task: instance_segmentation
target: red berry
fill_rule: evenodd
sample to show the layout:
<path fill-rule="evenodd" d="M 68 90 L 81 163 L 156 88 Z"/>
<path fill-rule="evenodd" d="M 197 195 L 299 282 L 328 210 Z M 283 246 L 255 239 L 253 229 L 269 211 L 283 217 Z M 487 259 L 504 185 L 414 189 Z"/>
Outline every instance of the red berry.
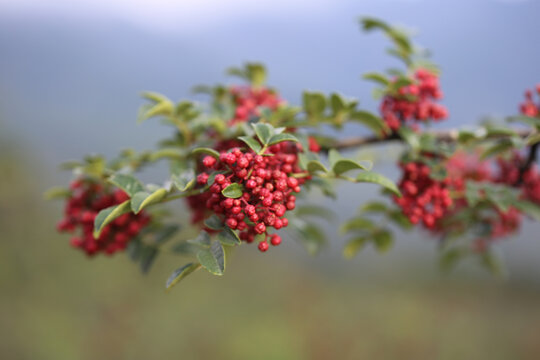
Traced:
<path fill-rule="evenodd" d="M 281 244 L 282 240 L 280 236 L 276 234 L 273 234 L 270 241 L 273 246 L 277 246 Z"/>
<path fill-rule="evenodd" d="M 205 156 L 202 162 L 205 167 L 210 168 L 214 166 L 216 162 L 216 159 L 214 157 L 210 156 Z"/>
<path fill-rule="evenodd" d="M 267 242 L 260 242 L 258 246 L 258 249 L 262 252 L 266 252 L 269 248 L 269 246 Z"/>

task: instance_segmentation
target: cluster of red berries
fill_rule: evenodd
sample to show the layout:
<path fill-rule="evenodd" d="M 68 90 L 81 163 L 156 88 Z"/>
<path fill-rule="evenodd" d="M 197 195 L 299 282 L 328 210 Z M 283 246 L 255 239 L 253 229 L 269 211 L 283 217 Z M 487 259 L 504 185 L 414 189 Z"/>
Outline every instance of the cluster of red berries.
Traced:
<path fill-rule="evenodd" d="M 248 121 L 253 116 L 259 116 L 261 108 L 267 108 L 271 110 L 276 110 L 282 101 L 274 91 L 263 87 L 258 88 L 248 87 L 234 87 L 230 89 L 234 102 L 236 106 L 234 116 L 230 121 L 231 124 L 239 123 Z"/>
<path fill-rule="evenodd" d="M 288 219 L 284 217 L 287 211 L 295 209 L 297 197 L 293 194 L 300 192 L 306 173 L 298 166 L 298 146 L 293 143 L 286 141 L 270 146 L 262 156 L 252 151 L 235 147 L 227 151 L 221 151 L 218 159 L 211 156 L 205 156 L 202 160 L 203 170 L 197 177 L 197 183 L 201 186 L 207 185 L 209 177 L 216 172 L 213 184 L 209 186 L 207 191 L 188 200 L 197 215 L 194 220 L 202 220 L 207 210 L 218 215 L 229 228 L 240 231 L 239 235 L 241 239 L 249 243 L 254 242 L 256 235 L 265 235 L 258 245 L 259 250 L 263 252 L 268 250 L 269 243 L 277 247 L 281 242 L 281 238 L 278 234 L 269 235 L 267 230 L 271 227 L 277 230 L 288 226 Z M 241 187 L 242 195 L 236 198 L 228 198 L 221 193 L 232 184 L 237 184 Z"/>
<path fill-rule="evenodd" d="M 534 202 L 540 205 L 540 172 L 536 164 L 533 164 L 527 169 L 521 173 L 519 165 L 524 163 L 525 159 L 520 153 L 515 152 L 510 158 L 498 158 L 497 162 L 499 169 L 498 175 L 496 179 L 497 182 L 506 184 L 512 186 L 517 186 L 521 189 L 523 198 L 532 202 Z"/>
<path fill-rule="evenodd" d="M 451 184 L 452 188 L 458 196 L 455 200 L 455 204 L 452 210 L 454 214 L 467 207 L 468 205 L 464 195 L 466 181 L 500 183 L 502 179 L 509 185 L 514 185 L 519 175 L 519 170 L 517 166 L 521 162 L 508 162 L 501 159 L 497 159 L 496 164 L 498 168 L 495 172 L 489 161 L 481 160 L 477 153 L 468 153 L 460 151 L 455 153 L 447 162 L 446 166 Z M 489 230 L 489 234 L 482 238 L 477 239 L 475 246 L 476 250 L 483 251 L 492 240 L 504 237 L 514 232 L 518 229 L 521 222 L 521 214 L 517 209 L 510 207 L 505 213 L 496 207 L 494 213 L 488 213 L 476 214 L 483 217 L 482 222 L 488 225 Z M 511 182 L 506 182 L 511 179 L 515 179 Z M 444 227 L 440 230 L 444 231 Z"/>
<path fill-rule="evenodd" d="M 130 240 L 134 238 L 150 220 L 149 216 L 143 212 L 136 215 L 132 213 L 126 213 L 117 218 L 110 224 L 104 227 L 98 239 L 93 238 L 94 220 L 99 211 L 111 206 L 119 204 L 129 199 L 128 195 L 120 189 L 113 189 L 106 185 L 87 179 L 78 179 L 71 184 L 71 194 L 67 200 L 64 211 L 65 217 L 57 225 L 57 231 L 73 233 L 80 228 L 80 233 L 70 239 L 71 245 L 84 251 L 89 256 L 102 252 L 109 255 L 125 249 Z"/>
<path fill-rule="evenodd" d="M 435 229 L 437 220 L 443 217 L 452 204 L 452 199 L 448 188 L 450 180 L 446 179 L 442 181 L 433 179 L 430 175 L 431 171 L 428 166 L 420 162 L 411 162 L 404 164 L 399 164 L 403 170 L 403 176 L 398 185 L 402 193 L 402 197 L 394 197 L 395 202 L 401 207 L 403 212 L 414 225 L 421 221 L 427 229 Z"/>
<path fill-rule="evenodd" d="M 434 101 L 441 99 L 443 95 L 440 89 L 438 76 L 424 69 L 420 69 L 415 72 L 413 80 L 413 84 L 401 87 L 397 96 L 388 95 L 384 97 L 380 109 L 383 119 L 392 131 L 398 130 L 403 124 L 408 123 L 414 126 L 414 123 L 425 122 L 431 119 L 435 121 L 439 121 L 447 117 L 448 113 L 445 107 Z"/>
<path fill-rule="evenodd" d="M 535 103 L 533 100 L 533 93 L 530 89 L 525 92 L 525 102 L 521 104 L 520 105 L 520 112 L 524 115 L 532 117 L 538 116 L 540 113 L 540 103 Z M 540 94 L 540 84 L 536 85 L 536 91 L 539 96 Z"/>

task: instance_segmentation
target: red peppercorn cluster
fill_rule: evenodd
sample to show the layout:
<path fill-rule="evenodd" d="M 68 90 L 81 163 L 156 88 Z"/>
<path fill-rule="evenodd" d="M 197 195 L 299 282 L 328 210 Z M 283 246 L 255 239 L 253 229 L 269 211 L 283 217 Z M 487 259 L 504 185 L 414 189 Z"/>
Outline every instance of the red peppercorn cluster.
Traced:
<path fill-rule="evenodd" d="M 453 206 L 445 215 L 450 216 L 454 215 L 469 207 L 464 194 L 466 181 L 501 183 L 501 174 L 508 174 L 506 181 L 510 180 L 509 185 L 514 185 L 519 173 L 517 166 L 518 162 L 513 162 L 514 165 L 510 166 L 509 162 L 503 161 L 499 158 L 495 163 L 499 169 L 493 167 L 491 162 L 480 159 L 477 153 L 466 153 L 462 151 L 458 151 L 446 162 L 446 168 L 448 173 L 449 187 L 456 195 Z M 481 211 L 475 215 L 475 222 L 485 224 L 488 232 L 475 240 L 473 245 L 473 249 L 478 252 L 483 252 L 493 240 L 504 237 L 514 232 L 518 229 L 521 222 L 521 214 L 517 209 L 510 207 L 506 212 L 502 211 L 498 208 L 494 207 L 492 212 Z M 443 233 L 450 230 L 441 220 L 436 225 L 434 232 Z M 453 228 L 460 225 L 452 224 Z"/>
<path fill-rule="evenodd" d="M 124 250 L 131 239 L 133 239 L 150 220 L 149 216 L 143 212 L 136 215 L 132 213 L 126 213 L 117 218 L 110 224 L 103 228 L 99 238 L 93 239 L 94 220 L 100 210 L 119 204 L 129 199 L 128 195 L 120 189 L 114 189 L 87 179 L 78 179 L 71 184 L 71 194 L 66 203 L 64 212 L 65 216 L 57 225 L 58 232 L 74 233 L 79 229 L 80 233 L 70 239 L 71 245 L 84 251 L 87 255 L 91 256 L 101 252 L 110 255 L 118 251 Z"/>
<path fill-rule="evenodd" d="M 442 218 L 452 204 L 452 201 L 448 187 L 450 181 L 446 179 L 442 181 L 435 180 L 430 177 L 430 168 L 426 165 L 420 162 L 409 162 L 408 164 L 399 164 L 403 170 L 403 175 L 398 185 L 401 191 L 403 196 L 394 198 L 395 202 L 401 207 L 403 212 L 409 219 L 411 223 L 416 224 L 421 221 L 427 229 L 434 229 L 438 219 Z"/>
<path fill-rule="evenodd" d="M 509 158 L 498 158 L 497 163 L 499 170 L 495 180 L 497 182 L 506 184 L 512 186 L 518 186 L 521 190 L 523 199 L 531 201 L 540 204 L 540 172 L 536 164 L 533 164 L 521 174 L 520 166 L 525 162 L 525 158 L 520 153 L 516 152 Z"/>
<path fill-rule="evenodd" d="M 276 110 L 282 101 L 276 93 L 269 89 L 262 87 L 258 88 L 248 87 L 233 87 L 229 90 L 233 96 L 233 99 L 236 106 L 234 116 L 230 121 L 231 124 L 239 123 L 248 121 L 251 116 L 259 116 L 261 108 L 265 107 L 271 110 Z"/>
<path fill-rule="evenodd" d="M 540 113 L 540 103 L 535 103 L 533 99 L 533 93 L 530 89 L 525 92 L 525 101 L 521 104 L 520 105 L 520 112 L 524 115 L 532 117 L 537 117 Z M 540 85 L 539 83 L 536 87 L 536 91 L 539 96 L 540 94 Z"/>
<path fill-rule="evenodd" d="M 434 101 L 441 99 L 443 95 L 440 89 L 438 76 L 424 69 L 420 69 L 416 71 L 413 80 L 413 84 L 401 87 L 397 96 L 386 95 L 381 104 L 380 110 L 383 118 L 390 129 L 394 131 L 398 130 L 403 124 L 408 123 L 411 125 L 414 123 L 425 122 L 429 120 L 439 121 L 445 119 L 448 115 L 446 108 Z"/>
<path fill-rule="evenodd" d="M 197 219 L 208 210 L 212 213 L 217 214 L 229 228 L 240 231 L 239 235 L 241 239 L 249 243 L 254 241 L 256 235 L 265 235 L 258 245 L 259 250 L 263 252 L 268 250 L 270 244 L 276 246 L 281 243 L 281 237 L 276 234 L 268 235 L 268 229 L 272 227 L 277 230 L 288 226 L 288 219 L 284 217 L 287 211 L 295 209 L 297 197 L 293 194 L 300 192 L 301 186 L 305 181 L 304 177 L 298 178 L 293 175 L 306 173 L 298 165 L 298 148 L 296 144 L 289 142 L 282 142 L 269 147 L 264 155 L 259 155 L 250 150 L 243 150 L 237 147 L 233 148 L 228 151 L 221 151 L 219 159 L 209 156 L 203 157 L 202 162 L 204 169 L 197 177 L 197 183 L 201 186 L 207 185 L 210 175 L 217 171 L 213 183 L 206 192 L 189 200 L 193 206 L 197 200 Z M 222 193 L 228 186 L 235 183 L 242 186 L 242 195 L 236 199 L 225 197 Z"/>

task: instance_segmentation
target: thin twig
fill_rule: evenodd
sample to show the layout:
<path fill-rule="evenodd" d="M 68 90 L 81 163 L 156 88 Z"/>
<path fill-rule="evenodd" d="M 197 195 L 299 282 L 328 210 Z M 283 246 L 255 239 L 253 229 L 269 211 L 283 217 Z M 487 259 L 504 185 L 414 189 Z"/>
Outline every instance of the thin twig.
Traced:
<path fill-rule="evenodd" d="M 393 134 L 388 137 L 366 136 L 368 137 L 355 137 L 343 139 L 336 142 L 330 147 L 340 150 L 356 148 L 364 146 L 395 141 L 402 141 L 398 134 Z M 427 132 L 427 134 L 433 135 L 438 141 L 450 143 L 458 141 L 459 131 L 455 129 L 451 129 L 449 130 L 444 130 Z M 526 129 L 524 130 L 515 130 L 515 132 L 519 137 L 525 138 L 532 134 L 531 130 Z M 503 134 L 497 134 L 489 137 L 489 139 L 504 138 L 510 136 Z"/>

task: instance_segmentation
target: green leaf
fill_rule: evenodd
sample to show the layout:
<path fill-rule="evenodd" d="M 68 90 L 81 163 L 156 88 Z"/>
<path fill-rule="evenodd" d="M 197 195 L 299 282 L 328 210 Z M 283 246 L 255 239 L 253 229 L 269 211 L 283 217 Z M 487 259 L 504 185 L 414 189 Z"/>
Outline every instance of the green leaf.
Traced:
<path fill-rule="evenodd" d="M 328 170 L 320 161 L 316 160 L 309 160 L 307 164 L 307 169 L 310 174 L 312 174 L 318 171 L 321 171 L 327 174 Z"/>
<path fill-rule="evenodd" d="M 158 150 L 150 154 L 150 161 L 155 161 L 163 158 L 176 159 L 182 159 L 184 156 L 184 152 L 181 150 L 177 148 L 165 148 Z"/>
<path fill-rule="evenodd" d="M 71 194 L 71 190 L 66 188 L 60 187 L 54 187 L 49 189 L 44 193 L 44 197 L 46 200 L 59 199 L 63 199 L 69 197 Z"/>
<path fill-rule="evenodd" d="M 340 232 L 343 234 L 347 233 L 351 231 L 369 231 L 373 229 L 374 228 L 374 224 L 372 220 L 366 218 L 362 218 L 358 217 L 357 218 L 353 218 L 348 220 L 341 225 L 340 228 Z"/>
<path fill-rule="evenodd" d="M 521 122 L 532 126 L 538 128 L 540 128 L 540 117 L 531 117 L 523 115 L 519 115 L 521 116 L 516 116 L 508 118 L 508 121 L 513 122 Z"/>
<path fill-rule="evenodd" d="M 140 255 L 140 268 L 143 274 L 149 273 L 148 272 L 153 264 L 158 254 L 158 249 L 154 247 L 147 246 L 142 248 Z"/>
<path fill-rule="evenodd" d="M 401 194 L 395 183 L 391 180 L 380 174 L 368 171 L 362 172 L 356 176 L 356 181 L 361 182 L 367 182 L 374 183 L 380 185 L 389 190 L 397 196 L 401 196 Z"/>
<path fill-rule="evenodd" d="M 359 20 L 362 26 L 364 31 L 370 31 L 376 29 L 380 29 L 387 32 L 391 31 L 391 27 L 382 21 L 378 19 L 369 17 L 363 17 Z"/>
<path fill-rule="evenodd" d="M 263 145 L 268 145 L 268 143 L 270 139 L 274 134 L 274 129 L 270 124 L 262 123 L 255 123 L 257 124 L 252 124 L 252 126 L 257 136 Z"/>
<path fill-rule="evenodd" d="M 276 134 L 271 137 L 268 143 L 268 145 L 271 145 L 279 143 L 285 141 L 289 141 L 298 142 L 298 140 L 294 135 L 286 133 L 282 133 L 280 134 Z"/>
<path fill-rule="evenodd" d="M 150 106 L 145 106 L 141 107 L 138 118 L 137 122 L 139 123 L 143 121 L 152 117 L 159 116 L 171 116 L 174 112 L 174 105 L 169 99 L 158 102 L 154 105 Z"/>
<path fill-rule="evenodd" d="M 302 244 L 310 255 L 316 255 L 326 243 L 326 238 L 323 230 L 319 227 L 311 223 L 309 223 L 298 218 L 293 218 L 295 219 L 291 219 L 291 223 L 300 235 L 300 240 Z"/>
<path fill-rule="evenodd" d="M 184 255 L 195 256 L 199 249 L 201 248 L 197 246 L 187 242 L 182 242 L 175 244 L 171 249 L 172 252 Z"/>
<path fill-rule="evenodd" d="M 328 155 L 328 159 L 331 167 L 333 168 L 334 166 L 339 160 L 344 159 L 342 155 L 335 149 L 330 149 Z"/>
<path fill-rule="evenodd" d="M 195 239 L 191 239 L 187 240 L 187 242 L 193 245 L 204 248 L 210 248 L 211 243 L 211 239 L 209 234 L 206 230 L 202 230 Z"/>
<path fill-rule="evenodd" d="M 248 78 L 252 85 L 256 87 L 259 86 L 263 86 L 266 81 L 266 71 L 265 67 L 261 64 L 257 63 L 249 63 L 247 64 L 246 65 L 246 74 Z"/>
<path fill-rule="evenodd" d="M 113 174 L 108 180 L 108 182 L 119 188 L 123 190 L 131 197 L 138 192 L 144 191 L 144 187 L 141 182 L 132 175 L 122 174 Z"/>
<path fill-rule="evenodd" d="M 484 160 L 485 159 L 509 150 L 513 148 L 513 146 L 511 142 L 505 141 L 500 141 L 495 144 L 487 148 L 481 153 L 480 158 L 480 159 Z"/>
<path fill-rule="evenodd" d="M 191 168 L 189 168 L 179 174 L 174 174 L 170 177 L 173 183 L 178 190 L 182 192 L 186 191 L 192 187 L 195 183 L 195 171 Z"/>
<path fill-rule="evenodd" d="M 339 115 L 342 112 L 347 110 L 347 104 L 346 100 L 344 100 L 342 96 L 336 93 L 332 93 L 330 97 L 330 105 L 332 109 L 332 113 L 335 115 Z"/>
<path fill-rule="evenodd" d="M 223 223 L 221 219 L 216 215 L 215 214 L 205 220 L 204 225 L 210 229 L 215 230 L 220 230 L 224 228 Z"/>
<path fill-rule="evenodd" d="M 460 130 L 458 134 L 458 142 L 462 144 L 465 144 L 474 140 L 476 140 L 479 138 L 477 134 L 475 132 L 466 130 Z"/>
<path fill-rule="evenodd" d="M 393 91 L 397 92 L 398 90 L 402 88 L 410 85 L 414 83 L 413 82 L 410 78 L 403 76 L 398 78 L 390 84 Z"/>
<path fill-rule="evenodd" d="M 294 211 L 295 215 L 300 217 L 307 216 L 316 216 L 327 220 L 331 220 L 336 217 L 332 211 L 325 207 L 312 205 L 303 205 L 301 206 L 297 206 Z"/>
<path fill-rule="evenodd" d="M 378 252 L 381 253 L 387 252 L 393 245 L 393 239 L 392 235 L 389 231 L 384 229 L 381 229 L 373 233 L 373 238 L 375 246 Z"/>
<path fill-rule="evenodd" d="M 377 202 L 370 202 L 363 205 L 360 210 L 362 212 L 382 213 L 386 213 L 388 211 L 388 207 L 385 203 Z"/>
<path fill-rule="evenodd" d="M 517 134 L 515 130 L 503 127 L 489 127 L 487 128 L 486 129 L 486 136 L 488 137 L 509 136 L 517 136 Z"/>
<path fill-rule="evenodd" d="M 348 259 L 349 259 L 355 256 L 365 245 L 368 241 L 368 238 L 364 237 L 356 237 L 356 238 L 349 240 L 346 244 L 343 250 L 343 256 Z"/>
<path fill-rule="evenodd" d="M 387 214 L 388 219 L 390 220 L 397 225 L 404 229 L 411 229 L 413 226 L 408 217 L 404 215 L 402 211 L 398 210 L 394 211 L 392 211 Z"/>
<path fill-rule="evenodd" d="M 506 277 L 507 271 L 503 260 L 501 255 L 496 253 L 492 250 L 480 254 L 480 260 L 482 265 L 489 271 L 493 274 L 502 277 Z"/>
<path fill-rule="evenodd" d="M 407 126 L 402 126 L 398 129 L 398 133 L 403 140 L 414 150 L 415 150 L 419 149 L 420 145 L 419 139 L 417 134 L 410 128 Z"/>
<path fill-rule="evenodd" d="M 385 75 L 378 73 L 373 72 L 365 74 L 363 76 L 364 79 L 373 81 L 380 84 L 384 86 L 388 86 L 390 83 L 390 82 Z"/>
<path fill-rule="evenodd" d="M 219 234 L 218 232 L 217 239 L 224 245 L 232 246 L 236 245 L 241 244 L 241 241 L 237 234 L 231 229 L 229 227 L 225 227 Z"/>
<path fill-rule="evenodd" d="M 242 136 L 237 138 L 242 141 L 248 145 L 250 149 L 254 151 L 255 153 L 259 153 L 260 152 L 262 148 L 260 144 L 257 140 L 252 137 L 248 136 Z"/>
<path fill-rule="evenodd" d="M 209 249 L 204 249 L 200 250 L 197 254 L 197 258 L 202 266 L 208 271 L 213 274 L 220 276 L 224 274 L 225 266 L 225 254 L 222 246 L 219 241 L 214 241 Z"/>
<path fill-rule="evenodd" d="M 540 133 L 535 133 L 537 134 L 533 134 L 526 139 L 526 142 L 528 146 L 531 146 L 535 144 L 540 143 Z"/>
<path fill-rule="evenodd" d="M 180 226 L 176 225 L 165 225 L 165 226 L 155 233 L 155 237 L 154 244 L 159 245 L 163 244 L 172 238 L 175 233 L 180 229 Z"/>
<path fill-rule="evenodd" d="M 389 129 L 385 122 L 379 117 L 371 113 L 366 111 L 359 110 L 351 113 L 351 120 L 362 124 L 370 129 L 374 133 L 378 136 L 382 136 L 385 133 L 389 131 Z"/>
<path fill-rule="evenodd" d="M 539 206 L 534 203 L 528 201 L 520 200 L 521 201 L 516 201 L 511 204 L 517 209 L 523 212 L 532 218 L 538 221 L 540 221 L 540 206 Z"/>
<path fill-rule="evenodd" d="M 357 162 L 350 159 L 340 159 L 335 162 L 332 168 L 333 172 L 338 176 L 346 172 L 353 170 L 367 170 L 367 168 L 363 165 Z"/>
<path fill-rule="evenodd" d="M 104 227 L 114 220 L 118 217 L 126 213 L 130 212 L 131 209 L 130 204 L 130 200 L 126 200 L 126 201 L 118 205 L 112 206 L 102 210 L 98 213 L 94 221 L 94 229 L 93 236 L 97 239 L 101 233 Z"/>
<path fill-rule="evenodd" d="M 221 191 L 222 195 L 228 198 L 232 198 L 235 199 L 241 197 L 243 193 L 243 186 L 237 183 L 233 183 L 231 184 Z"/>
<path fill-rule="evenodd" d="M 170 101 L 166 96 L 156 92 L 152 92 L 148 91 L 142 93 L 141 96 L 142 97 L 152 101 L 156 103 L 158 103 L 166 101 Z"/>
<path fill-rule="evenodd" d="M 452 248 L 442 253 L 439 260 L 439 264 L 442 270 L 448 271 L 454 268 L 459 261 L 469 254 L 468 250 L 464 248 Z"/>
<path fill-rule="evenodd" d="M 191 151 L 191 154 L 194 155 L 200 155 L 202 154 L 211 156 L 215 158 L 215 159 L 219 159 L 220 154 L 216 150 L 209 148 L 204 148 L 200 147 L 202 148 L 196 148 Z"/>
<path fill-rule="evenodd" d="M 469 206 L 472 207 L 476 206 L 479 203 L 482 198 L 479 191 L 479 187 L 476 183 L 471 181 L 467 181 L 465 185 L 465 198 Z"/>
<path fill-rule="evenodd" d="M 160 202 L 167 194 L 167 190 L 162 188 L 161 188 L 151 193 L 145 191 L 139 192 L 132 196 L 131 203 L 131 208 L 134 213 L 137 214 L 143 209 L 148 206 Z"/>
<path fill-rule="evenodd" d="M 317 117 L 321 116 L 324 111 L 326 107 L 326 99 L 324 94 L 315 92 L 311 93 L 307 91 L 303 93 L 303 107 L 305 111 L 309 116 L 313 116 Z"/>
<path fill-rule="evenodd" d="M 169 277 L 166 282 L 166 290 L 169 290 L 187 276 L 194 272 L 195 271 L 201 268 L 201 264 L 197 263 L 188 263 L 182 267 L 175 270 Z"/>

